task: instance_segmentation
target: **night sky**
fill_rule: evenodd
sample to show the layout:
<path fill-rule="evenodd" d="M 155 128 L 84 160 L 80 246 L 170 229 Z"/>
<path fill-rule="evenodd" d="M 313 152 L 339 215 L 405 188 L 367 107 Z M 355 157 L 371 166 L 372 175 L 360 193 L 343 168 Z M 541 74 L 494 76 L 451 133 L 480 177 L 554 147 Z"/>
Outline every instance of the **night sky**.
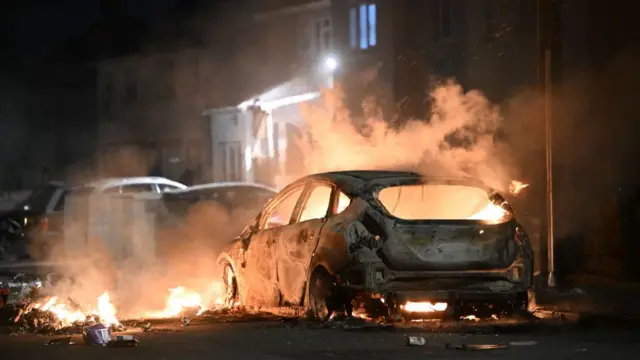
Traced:
<path fill-rule="evenodd" d="M 0 16 L 3 38 L 2 51 L 4 55 L 15 59 L 36 58 L 46 55 L 48 51 L 75 35 L 80 34 L 98 20 L 100 15 L 100 0 L 21 0 L 4 6 Z M 123 11 L 125 15 L 131 16 L 142 20 L 149 19 L 176 3 L 178 0 L 129 0 L 124 2 Z"/>

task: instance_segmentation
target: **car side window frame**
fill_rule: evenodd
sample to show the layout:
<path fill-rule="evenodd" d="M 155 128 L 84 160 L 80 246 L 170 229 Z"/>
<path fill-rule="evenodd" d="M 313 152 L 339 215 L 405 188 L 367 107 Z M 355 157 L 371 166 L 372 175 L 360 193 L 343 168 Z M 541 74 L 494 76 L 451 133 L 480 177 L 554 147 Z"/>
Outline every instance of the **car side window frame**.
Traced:
<path fill-rule="evenodd" d="M 265 226 L 267 221 L 275 209 L 282 204 L 285 199 L 292 194 L 301 189 L 301 193 L 298 198 L 294 207 L 288 223 L 282 226 L 292 225 L 295 216 L 299 211 L 300 204 L 305 195 L 307 189 L 308 183 L 302 183 L 294 184 L 287 190 L 272 200 L 265 208 L 260 215 L 260 218 L 258 226 L 258 231 L 268 230 Z"/>
<path fill-rule="evenodd" d="M 331 203 L 330 208 L 330 215 L 328 216 L 334 216 L 339 214 L 338 212 L 338 208 L 340 196 L 340 194 L 343 194 L 350 199 L 350 205 L 352 201 L 353 203 L 353 197 L 350 196 L 343 191 L 338 187 L 336 186 L 332 195 Z"/>
<path fill-rule="evenodd" d="M 331 192 L 328 206 L 327 211 L 323 217 L 323 218 L 327 218 L 333 215 L 333 204 L 335 196 L 336 186 L 332 183 L 328 181 L 316 180 L 307 183 L 305 190 L 300 198 L 301 201 L 297 204 L 297 211 L 294 211 L 295 217 L 290 224 L 296 224 L 300 222 L 300 219 L 304 206 L 307 202 L 314 189 L 319 186 L 326 186 L 331 188 Z M 313 220 L 311 219 L 306 221 Z"/>

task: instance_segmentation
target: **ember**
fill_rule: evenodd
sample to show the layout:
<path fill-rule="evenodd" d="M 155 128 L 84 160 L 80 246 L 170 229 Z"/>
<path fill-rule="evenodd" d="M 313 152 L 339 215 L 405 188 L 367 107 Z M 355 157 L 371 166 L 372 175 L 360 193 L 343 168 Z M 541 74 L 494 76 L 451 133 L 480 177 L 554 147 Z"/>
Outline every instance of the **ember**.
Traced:
<path fill-rule="evenodd" d="M 509 192 L 513 195 L 517 195 L 524 189 L 530 185 L 517 180 L 512 180 L 509 187 Z"/>
<path fill-rule="evenodd" d="M 402 306 L 402 310 L 409 312 L 423 313 L 434 312 L 441 312 L 447 310 L 447 303 L 441 302 L 436 303 L 426 302 L 408 302 Z"/>

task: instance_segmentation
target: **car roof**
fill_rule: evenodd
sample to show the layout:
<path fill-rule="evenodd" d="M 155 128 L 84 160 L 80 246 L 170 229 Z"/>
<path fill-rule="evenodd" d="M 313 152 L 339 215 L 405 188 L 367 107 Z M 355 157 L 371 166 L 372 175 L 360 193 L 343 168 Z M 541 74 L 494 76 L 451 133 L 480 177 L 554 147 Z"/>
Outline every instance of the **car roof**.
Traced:
<path fill-rule="evenodd" d="M 201 190 L 209 190 L 225 188 L 236 187 L 249 187 L 254 188 L 261 189 L 275 193 L 277 193 L 277 190 L 261 184 L 248 182 L 217 182 L 215 183 L 209 183 L 196 185 L 186 188 L 166 191 L 166 193 L 182 193 Z"/>
<path fill-rule="evenodd" d="M 355 196 L 361 195 L 363 191 L 377 184 L 381 185 L 417 181 L 462 184 L 488 189 L 483 183 L 474 178 L 433 176 L 423 176 L 416 172 L 406 171 L 380 170 L 348 170 L 346 171 L 338 171 L 318 173 L 306 176 L 293 183 L 297 183 L 312 180 L 328 181 L 335 184 L 348 195 Z"/>
<path fill-rule="evenodd" d="M 87 187 L 91 187 L 102 190 L 114 187 L 126 185 L 146 184 L 151 183 L 165 185 L 171 185 L 181 189 L 187 188 L 187 186 L 178 182 L 170 180 L 166 178 L 162 177 L 127 177 L 123 178 L 110 178 L 93 181 L 86 184 Z"/>

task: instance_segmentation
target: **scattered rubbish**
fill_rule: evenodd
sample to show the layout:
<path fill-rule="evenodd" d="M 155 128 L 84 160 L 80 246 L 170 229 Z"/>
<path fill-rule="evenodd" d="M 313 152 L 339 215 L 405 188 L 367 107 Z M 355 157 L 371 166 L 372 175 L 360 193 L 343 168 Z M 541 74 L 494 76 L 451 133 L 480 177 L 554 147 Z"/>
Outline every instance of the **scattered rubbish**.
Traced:
<path fill-rule="evenodd" d="M 446 343 L 445 346 L 447 349 L 462 350 L 494 350 L 507 349 L 509 345 L 501 344 L 467 344 L 453 345 L 449 343 Z"/>
<path fill-rule="evenodd" d="M 74 341 L 73 343 L 71 336 L 69 336 L 67 337 L 53 339 L 44 344 L 46 345 L 44 346 L 55 345 L 72 345 L 76 343 Z"/>
<path fill-rule="evenodd" d="M 138 346 L 139 342 L 139 341 L 132 336 L 130 335 L 119 335 L 121 336 L 117 336 L 106 344 L 108 347 L 119 348 L 134 347 Z"/>
<path fill-rule="evenodd" d="M 109 327 L 102 324 L 97 324 L 85 328 L 83 332 L 83 339 L 86 345 L 99 345 L 104 346 L 112 340 L 112 335 Z"/>
<path fill-rule="evenodd" d="M 574 288 L 569 291 L 569 294 L 576 295 L 586 295 L 586 291 L 580 288 Z"/>
<path fill-rule="evenodd" d="M 396 329 L 393 324 L 373 322 L 358 318 L 346 318 L 341 320 L 330 320 L 324 323 L 324 327 L 331 328 L 338 328 L 347 331 L 392 331 Z"/>
<path fill-rule="evenodd" d="M 427 343 L 426 342 L 425 338 L 420 336 L 406 336 L 405 339 L 406 346 L 423 346 Z"/>
<path fill-rule="evenodd" d="M 191 319 L 186 316 L 183 316 L 181 320 L 181 321 L 183 325 L 183 326 L 187 326 L 190 325 L 191 321 Z"/>
<path fill-rule="evenodd" d="M 127 330 L 127 329 L 124 325 L 120 324 L 112 324 L 111 327 L 111 331 L 114 332 L 122 332 Z"/>
<path fill-rule="evenodd" d="M 538 344 L 538 342 L 536 341 L 513 341 L 508 345 L 515 346 L 532 346 Z"/>

